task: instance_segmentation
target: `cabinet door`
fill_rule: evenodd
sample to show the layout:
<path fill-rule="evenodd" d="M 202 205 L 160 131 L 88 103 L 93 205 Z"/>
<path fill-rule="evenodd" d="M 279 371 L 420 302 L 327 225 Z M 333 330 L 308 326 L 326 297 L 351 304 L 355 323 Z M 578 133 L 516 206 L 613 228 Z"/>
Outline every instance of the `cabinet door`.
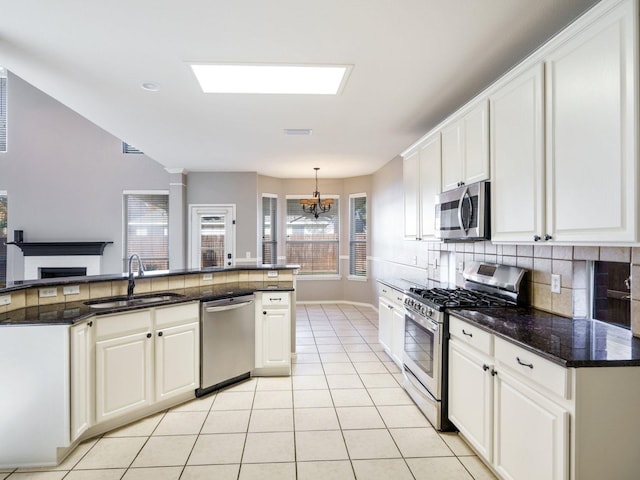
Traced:
<path fill-rule="evenodd" d="M 158 401 L 187 392 L 195 390 L 199 385 L 199 322 L 160 329 L 156 331 L 155 352 L 155 387 L 156 391 L 155 400 Z"/>
<path fill-rule="evenodd" d="M 463 135 L 463 121 L 459 120 L 443 128 L 441 132 L 442 187 L 442 191 L 446 191 L 459 187 L 459 182 L 463 181 Z"/>
<path fill-rule="evenodd" d="M 151 333 L 139 333 L 96 342 L 96 421 L 100 422 L 129 412 L 152 403 L 152 337 Z"/>
<path fill-rule="evenodd" d="M 389 301 L 381 297 L 379 300 L 379 310 L 378 333 L 379 341 L 387 353 L 391 354 L 392 331 L 391 327 L 393 319 L 393 307 Z"/>
<path fill-rule="evenodd" d="M 435 197 L 441 193 L 441 143 L 440 134 L 438 133 L 434 136 L 426 140 L 419 148 L 420 201 L 420 237 L 423 239 L 435 238 Z"/>
<path fill-rule="evenodd" d="M 391 326 L 391 355 L 396 364 L 402 369 L 403 363 L 404 350 L 405 324 L 404 311 L 402 307 L 395 305 L 392 311 Z"/>
<path fill-rule="evenodd" d="M 462 181 L 467 184 L 490 179 L 489 144 L 489 134 L 488 129 L 489 117 L 488 102 L 484 100 L 471 110 L 463 119 L 463 174 Z"/>
<path fill-rule="evenodd" d="M 405 157 L 403 161 L 403 173 L 404 217 L 404 235 L 405 239 L 417 239 L 419 234 L 418 220 L 419 216 L 419 150 L 416 149 Z"/>
<path fill-rule="evenodd" d="M 516 380 L 501 370 L 495 377 L 495 449 L 494 466 L 503 478 L 517 480 L 537 480 L 541 479 L 556 480 L 569 478 L 569 436 L 568 432 L 569 412 Z"/>
<path fill-rule="evenodd" d="M 492 241 L 534 241 L 536 236 L 543 238 L 545 228 L 544 223 L 545 194 L 544 185 L 543 88 L 543 65 L 539 64 L 522 73 L 507 83 L 490 97 L 491 121 L 491 197 Z"/>
<path fill-rule="evenodd" d="M 262 315 L 262 364 L 258 367 L 281 367 L 290 365 L 290 318 L 288 309 L 274 309 L 264 308 Z"/>
<path fill-rule="evenodd" d="M 93 321 L 73 325 L 70 329 L 70 351 L 71 373 L 71 440 L 74 441 L 93 424 L 93 407 L 94 399 L 93 392 L 94 375 L 93 377 L 94 365 L 93 356 L 94 350 L 92 330 Z"/>
<path fill-rule="evenodd" d="M 547 231 L 557 241 L 637 241 L 636 222 L 637 206 L 634 200 L 634 186 L 637 181 L 636 148 L 638 131 L 635 119 L 637 110 L 638 80 L 634 25 L 634 2 L 624 2 L 562 44 L 547 57 L 546 75 L 547 95 Z"/>
<path fill-rule="evenodd" d="M 449 342 L 449 385 L 448 389 L 449 401 L 449 418 L 468 440 L 486 460 L 490 462 L 492 458 L 493 436 L 493 382 L 491 374 L 491 360 L 457 341 L 453 340 Z"/>

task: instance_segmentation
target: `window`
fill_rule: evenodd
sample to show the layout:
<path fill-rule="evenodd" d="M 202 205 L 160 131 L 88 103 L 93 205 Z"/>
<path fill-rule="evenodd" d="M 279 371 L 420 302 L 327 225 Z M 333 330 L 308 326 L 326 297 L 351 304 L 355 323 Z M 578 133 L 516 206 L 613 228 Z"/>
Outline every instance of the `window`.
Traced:
<path fill-rule="evenodd" d="M 367 277 L 367 260 L 366 256 L 367 244 L 367 203 L 366 194 L 362 193 L 360 194 L 354 194 L 350 195 L 350 250 L 349 254 L 350 270 L 349 275 L 359 277 Z"/>
<path fill-rule="evenodd" d="M 6 70 L 2 67 L 0 67 L 0 152 L 7 152 L 7 95 L 8 82 L 6 74 Z"/>
<path fill-rule="evenodd" d="M 334 199 L 334 203 L 329 212 L 321 214 L 317 219 L 312 215 L 303 212 L 299 200 L 306 197 L 287 197 L 287 218 L 286 222 L 287 234 L 287 263 L 300 265 L 299 275 L 335 275 L 339 273 L 338 267 L 339 249 L 339 197 L 325 197 Z"/>
<path fill-rule="evenodd" d="M 168 247 L 168 202 L 169 198 L 167 193 L 131 193 L 125 192 L 124 197 L 125 227 L 125 247 L 126 257 L 124 261 L 124 271 L 128 270 L 127 259 L 134 253 L 138 253 L 143 263 L 145 270 L 165 270 L 169 268 Z"/>
<path fill-rule="evenodd" d="M 7 223 L 8 213 L 7 196 L 6 192 L 0 192 L 0 288 L 6 287 L 7 257 L 7 248 L 6 244 L 7 240 Z"/>
<path fill-rule="evenodd" d="M 626 263 L 595 261 L 593 272 L 593 304 L 592 315 L 595 319 L 630 329 L 631 319 L 631 280 L 630 265 Z"/>
<path fill-rule="evenodd" d="M 125 142 L 122 142 L 122 152 L 125 154 L 143 154 L 143 152 L 135 147 Z"/>
<path fill-rule="evenodd" d="M 263 264 L 278 264 L 277 255 L 277 197 L 265 193 L 262 197 L 262 260 Z"/>

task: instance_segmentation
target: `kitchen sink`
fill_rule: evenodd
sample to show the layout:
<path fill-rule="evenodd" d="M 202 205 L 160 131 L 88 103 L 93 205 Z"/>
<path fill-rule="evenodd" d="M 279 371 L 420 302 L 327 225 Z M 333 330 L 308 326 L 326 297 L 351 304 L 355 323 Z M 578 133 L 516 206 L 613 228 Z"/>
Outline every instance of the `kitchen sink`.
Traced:
<path fill-rule="evenodd" d="M 185 295 L 169 292 L 145 295 L 140 295 L 129 298 L 125 296 L 121 297 L 112 297 L 84 302 L 91 308 L 98 309 L 104 309 L 128 307 L 160 303 L 183 297 Z"/>

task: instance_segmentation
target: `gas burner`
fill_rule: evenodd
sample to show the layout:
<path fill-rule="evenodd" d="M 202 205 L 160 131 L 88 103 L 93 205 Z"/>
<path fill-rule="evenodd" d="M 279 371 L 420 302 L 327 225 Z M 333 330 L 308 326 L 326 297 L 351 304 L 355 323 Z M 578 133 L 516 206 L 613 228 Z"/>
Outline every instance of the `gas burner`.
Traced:
<path fill-rule="evenodd" d="M 454 289 L 435 288 L 429 289 L 411 288 L 410 291 L 413 297 L 426 303 L 431 305 L 435 308 L 469 308 L 506 306 L 512 303 L 497 296 L 478 291 L 458 288 Z"/>

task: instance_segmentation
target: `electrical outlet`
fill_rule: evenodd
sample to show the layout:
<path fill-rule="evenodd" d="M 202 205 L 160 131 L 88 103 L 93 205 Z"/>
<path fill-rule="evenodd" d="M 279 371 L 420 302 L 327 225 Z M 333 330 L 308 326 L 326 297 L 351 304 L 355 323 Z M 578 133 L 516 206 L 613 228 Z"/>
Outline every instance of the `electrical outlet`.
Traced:
<path fill-rule="evenodd" d="M 41 288 L 43 289 L 39 289 L 39 298 L 56 297 L 57 295 L 57 288 Z"/>
<path fill-rule="evenodd" d="M 278 271 L 268 271 L 267 273 L 267 277 L 271 278 L 276 277 L 278 277 Z"/>
<path fill-rule="evenodd" d="M 417 256 L 413 256 L 412 259 L 412 263 L 413 265 L 417 265 Z"/>
<path fill-rule="evenodd" d="M 11 296 L 9 293 L 8 295 L 4 295 L 0 296 L 0 306 L 7 305 L 11 304 Z"/>
<path fill-rule="evenodd" d="M 245 254 L 245 258 L 248 259 L 252 258 L 251 257 L 251 252 L 249 251 L 248 250 Z"/>
<path fill-rule="evenodd" d="M 551 277 L 551 292 L 557 294 L 561 293 L 561 276 L 557 274 L 552 274 Z"/>
<path fill-rule="evenodd" d="M 203 274 L 202 279 L 204 281 L 209 281 L 213 279 L 213 275 L 209 273 L 210 274 Z"/>
<path fill-rule="evenodd" d="M 64 286 L 63 289 L 63 294 L 66 295 L 76 295 L 80 293 L 80 288 L 77 284 L 72 286 Z"/>
<path fill-rule="evenodd" d="M 464 263 L 463 261 L 459 261 L 457 264 L 457 270 L 458 272 L 462 272 L 464 269 Z"/>

